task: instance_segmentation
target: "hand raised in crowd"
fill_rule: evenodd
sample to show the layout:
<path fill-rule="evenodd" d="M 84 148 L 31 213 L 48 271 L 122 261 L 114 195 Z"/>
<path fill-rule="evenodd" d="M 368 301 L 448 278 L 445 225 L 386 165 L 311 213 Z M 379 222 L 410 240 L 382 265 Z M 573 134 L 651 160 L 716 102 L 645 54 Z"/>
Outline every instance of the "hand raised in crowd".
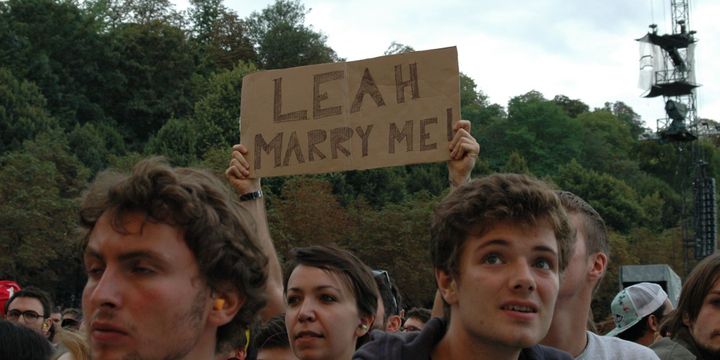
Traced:
<path fill-rule="evenodd" d="M 476 162 L 480 149 L 479 144 L 474 137 L 470 134 L 471 124 L 468 120 L 461 120 L 454 124 L 454 136 L 449 145 L 450 155 L 450 159 L 448 162 L 449 180 L 452 187 L 457 187 L 469 181 L 472 170 Z"/>
<path fill-rule="evenodd" d="M 248 150 L 243 144 L 235 144 L 233 148 L 229 165 L 225 172 L 226 177 L 230 183 L 240 194 L 244 194 L 259 190 L 260 188 L 260 178 L 250 178 L 250 165 L 245 156 L 248 152 Z"/>

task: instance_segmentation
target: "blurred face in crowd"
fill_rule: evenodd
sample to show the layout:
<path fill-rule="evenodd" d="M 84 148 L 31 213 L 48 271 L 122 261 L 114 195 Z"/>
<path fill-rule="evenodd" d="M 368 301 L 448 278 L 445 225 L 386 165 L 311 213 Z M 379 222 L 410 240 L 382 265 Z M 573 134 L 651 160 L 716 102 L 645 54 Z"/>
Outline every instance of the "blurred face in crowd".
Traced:
<path fill-rule="evenodd" d="M 94 359 L 154 359 L 199 358 L 199 354 L 193 353 L 205 332 L 212 330 L 205 324 L 211 306 L 210 292 L 200 275 L 198 265 L 193 254 L 185 243 L 182 231 L 167 224 L 155 223 L 145 219 L 143 213 L 128 213 L 122 221 L 126 231 L 119 233 L 111 224 L 111 217 L 107 210 L 100 218 L 91 233 L 84 255 L 84 263 L 88 278 L 83 294 L 83 309 L 85 325 Z"/>
<path fill-rule="evenodd" d="M 57 327 L 59 327 L 61 325 L 62 315 L 60 312 L 53 312 L 52 314 L 51 312 L 50 318 L 55 325 Z"/>
<path fill-rule="evenodd" d="M 558 245 L 552 227 L 542 220 L 536 226 L 525 226 L 510 222 L 501 222 L 482 235 L 469 234 L 461 250 L 459 261 L 459 274 L 443 286 L 443 297 L 451 306 L 451 327 L 457 326 L 469 337 L 482 342 L 495 344 L 508 348 L 520 349 L 539 343 L 549 329 L 559 288 L 558 259 Z M 444 272 L 438 272 L 438 284 L 443 283 Z"/>
<path fill-rule="evenodd" d="M 43 306 L 40 300 L 32 297 L 17 297 L 10 303 L 6 317 L 7 320 L 24 326 L 32 329 L 45 336 L 48 336 L 48 332 L 52 321 L 49 317 L 49 314 L 44 314 Z"/>
<path fill-rule="evenodd" d="M 689 319 L 684 319 L 685 324 L 687 325 L 693 338 L 698 346 L 702 349 L 715 356 L 715 358 L 720 358 L 720 278 L 714 284 L 710 291 L 705 297 L 703 304 L 694 322 L 690 322 Z"/>
<path fill-rule="evenodd" d="M 419 319 L 415 317 L 409 317 L 405 322 L 403 326 L 404 331 L 421 331 L 424 326 L 424 322 L 423 322 Z"/>
<path fill-rule="evenodd" d="M 315 267 L 299 265 L 292 272 L 288 280 L 286 300 L 287 304 L 285 319 L 291 345 L 296 356 L 300 359 L 325 359 L 332 360 L 351 359 L 355 349 L 357 338 L 365 334 L 367 330 L 361 327 L 362 321 L 358 310 L 354 293 L 346 282 L 342 279 L 340 274 Z M 366 318 L 364 323 L 370 323 Z"/>

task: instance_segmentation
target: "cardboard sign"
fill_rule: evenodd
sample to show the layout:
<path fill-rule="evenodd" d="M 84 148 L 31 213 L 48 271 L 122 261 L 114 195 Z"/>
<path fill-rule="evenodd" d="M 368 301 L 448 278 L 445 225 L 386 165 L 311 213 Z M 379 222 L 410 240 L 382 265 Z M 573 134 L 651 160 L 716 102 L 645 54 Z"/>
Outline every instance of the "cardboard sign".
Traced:
<path fill-rule="evenodd" d="M 452 126 L 460 117 L 459 76 L 456 47 L 387 56 L 352 62 L 334 63 L 252 73 L 244 77 L 242 87 L 241 110 L 241 142 L 249 148 L 248 158 L 252 178 L 376 168 L 418 163 L 445 161 L 449 159 L 448 143 L 452 138 Z"/>

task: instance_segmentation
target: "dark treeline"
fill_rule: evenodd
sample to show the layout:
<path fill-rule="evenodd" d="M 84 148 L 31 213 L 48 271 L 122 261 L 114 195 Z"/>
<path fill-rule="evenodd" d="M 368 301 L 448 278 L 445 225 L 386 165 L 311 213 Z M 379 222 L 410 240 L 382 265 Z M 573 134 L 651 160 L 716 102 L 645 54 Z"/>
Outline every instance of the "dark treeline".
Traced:
<path fill-rule="evenodd" d="M 0 3 L 0 233 L 0 279 L 14 279 L 24 286 L 33 284 L 51 291 L 60 305 L 76 305 L 85 281 L 79 254 L 76 210 L 81 192 L 98 171 L 110 167 L 126 169 L 138 159 L 152 154 L 164 155 L 176 165 L 206 166 L 221 174 L 227 164 L 231 145 L 239 140 L 238 124 L 242 77 L 253 71 L 343 60 L 326 43 L 326 36 L 304 23 L 306 11 L 301 2 L 282 0 L 243 19 L 219 0 L 191 0 L 188 11 L 176 12 L 169 0 L 12 0 Z M 472 122 L 472 132 L 482 146 L 474 177 L 498 171 L 528 173 L 548 180 L 587 199 L 605 218 L 611 229 L 611 266 L 594 305 L 596 319 L 605 318 L 616 290 L 619 264 L 669 263 L 680 274 L 683 268 L 681 222 L 682 208 L 691 208 L 688 195 L 692 185 L 690 148 L 636 140 L 645 130 L 637 113 L 621 102 L 610 102 L 596 109 L 562 94 L 549 99 L 534 90 L 514 98 L 505 106 L 490 103 L 471 78 L 461 75 L 462 117 Z M 372 267 L 388 269 L 397 281 L 409 305 L 429 305 L 435 288 L 427 249 L 429 212 L 449 187 L 445 163 L 362 171 L 264 179 L 272 234 L 282 259 L 290 247 L 318 243 L 337 243 L 355 252 Z M 720 172 L 720 154 L 707 138 L 698 145 L 707 158 L 711 176 Z M 408 46 L 392 43 L 389 52 L 413 50 Z"/>

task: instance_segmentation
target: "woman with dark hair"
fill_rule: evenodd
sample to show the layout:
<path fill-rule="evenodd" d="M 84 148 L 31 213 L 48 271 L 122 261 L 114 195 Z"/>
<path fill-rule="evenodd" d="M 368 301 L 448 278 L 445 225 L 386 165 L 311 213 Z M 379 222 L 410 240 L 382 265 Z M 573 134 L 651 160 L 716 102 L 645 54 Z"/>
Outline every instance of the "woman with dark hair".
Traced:
<path fill-rule="evenodd" d="M 356 348 L 364 342 L 373 323 L 378 299 L 378 290 L 370 269 L 350 252 L 335 247 L 321 246 L 312 246 L 305 248 L 297 248 L 292 250 L 284 287 L 287 306 L 285 320 L 291 347 L 296 356 L 302 360 L 350 360 Z"/>
<path fill-rule="evenodd" d="M 716 254 L 706 258 L 695 266 L 683 285 L 676 310 L 669 315 L 665 324 L 670 337 L 662 338 L 650 346 L 657 354 L 661 360 L 680 359 L 714 360 L 720 358 L 720 254 Z"/>
<path fill-rule="evenodd" d="M 52 348 L 49 341 L 39 333 L 28 327 L 16 325 L 13 323 L 0 319 L 0 359 L 31 360 L 48 360 L 52 353 Z"/>

